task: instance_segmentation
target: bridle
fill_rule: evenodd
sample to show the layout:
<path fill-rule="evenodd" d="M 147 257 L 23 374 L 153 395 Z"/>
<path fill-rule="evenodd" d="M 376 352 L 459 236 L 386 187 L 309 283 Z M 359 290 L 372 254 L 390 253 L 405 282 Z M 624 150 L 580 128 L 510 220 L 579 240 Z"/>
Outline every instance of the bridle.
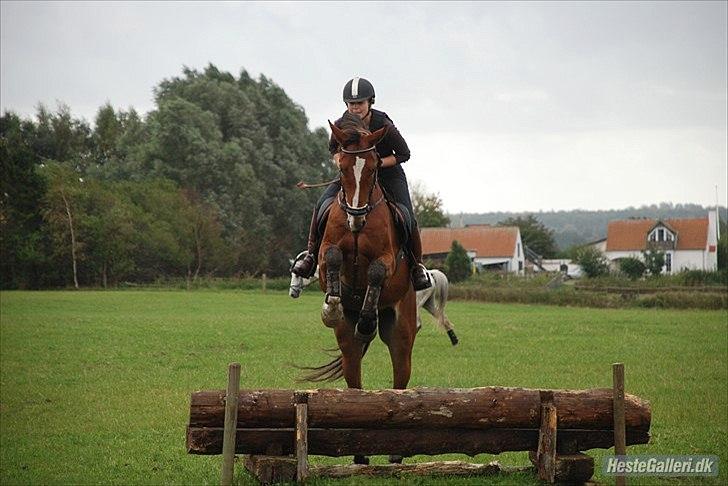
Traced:
<path fill-rule="evenodd" d="M 349 215 L 355 217 L 359 217 L 368 215 L 373 210 L 384 200 L 384 194 L 375 202 L 371 204 L 371 198 L 375 187 L 378 183 L 378 171 L 382 164 L 382 161 L 375 149 L 375 145 L 364 149 L 352 150 L 343 149 L 343 146 L 340 150 L 344 153 L 349 154 L 359 154 L 374 151 L 375 156 L 377 159 L 377 166 L 375 170 L 374 183 L 371 185 L 366 205 L 359 207 L 353 207 L 348 204 L 344 186 L 342 179 L 343 173 L 340 169 L 340 180 L 341 190 L 338 198 L 339 206 Z"/>

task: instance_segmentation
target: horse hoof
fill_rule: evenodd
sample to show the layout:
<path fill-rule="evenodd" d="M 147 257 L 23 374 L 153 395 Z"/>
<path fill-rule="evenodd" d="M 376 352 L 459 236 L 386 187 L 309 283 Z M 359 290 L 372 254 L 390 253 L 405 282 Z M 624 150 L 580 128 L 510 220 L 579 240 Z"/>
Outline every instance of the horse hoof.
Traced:
<path fill-rule="evenodd" d="M 399 455 L 390 455 L 388 459 L 390 464 L 402 464 L 403 460 L 403 456 Z"/>
<path fill-rule="evenodd" d="M 368 457 L 359 455 L 355 455 L 353 460 L 354 464 L 367 465 L 369 465 L 370 462 Z"/>
<path fill-rule="evenodd" d="M 344 315 L 343 308 L 340 297 L 327 295 L 322 308 L 321 317 L 323 322 L 326 327 L 333 328 L 344 319 Z"/>

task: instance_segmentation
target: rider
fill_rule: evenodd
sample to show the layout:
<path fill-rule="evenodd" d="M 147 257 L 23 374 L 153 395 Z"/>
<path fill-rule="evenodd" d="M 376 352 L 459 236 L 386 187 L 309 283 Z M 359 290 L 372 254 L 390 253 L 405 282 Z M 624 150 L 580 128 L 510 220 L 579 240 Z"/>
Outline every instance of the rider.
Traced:
<path fill-rule="evenodd" d="M 410 250 L 415 261 L 412 271 L 412 280 L 415 290 L 421 290 L 432 286 L 422 261 L 422 251 L 419 231 L 415 219 L 405 174 L 400 164 L 410 159 L 410 153 L 406 142 L 386 113 L 372 108 L 375 100 L 375 93 L 373 85 L 367 79 L 356 77 L 347 82 L 343 91 L 343 98 L 349 113 L 360 116 L 371 132 L 387 126 L 386 136 L 375 146 L 381 161 L 378 177 L 381 185 L 391 201 L 405 205 L 414 224 L 409 243 Z M 334 197 L 340 189 L 340 183 L 337 181 L 329 185 L 319 200 L 314 210 L 309 233 L 307 255 L 296 262 L 292 268 L 292 273 L 305 278 L 310 277 L 315 272 L 317 251 L 319 244 L 317 230 L 318 214 L 325 201 Z M 329 149 L 334 161 L 338 164 L 340 146 L 332 134 L 329 145 Z M 334 123 L 339 126 L 341 118 Z"/>

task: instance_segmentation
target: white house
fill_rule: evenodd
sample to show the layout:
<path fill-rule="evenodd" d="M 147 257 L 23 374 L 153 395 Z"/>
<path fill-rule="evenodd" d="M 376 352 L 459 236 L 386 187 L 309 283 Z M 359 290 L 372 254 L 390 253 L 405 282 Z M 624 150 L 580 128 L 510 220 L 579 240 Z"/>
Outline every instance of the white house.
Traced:
<path fill-rule="evenodd" d="M 495 270 L 523 274 L 524 270 L 524 253 L 519 227 L 505 227 L 485 225 L 471 225 L 464 228 L 421 228 L 421 236 L 424 258 L 444 260 L 450 251 L 452 242 L 457 240 L 465 249 L 478 269 Z"/>
<path fill-rule="evenodd" d="M 609 222 L 604 254 L 616 266 L 621 258 L 632 257 L 643 259 L 642 252 L 650 248 L 655 248 L 665 252 L 665 265 L 662 270 L 667 274 L 689 269 L 712 271 L 717 270 L 717 253 L 718 227 L 716 211 L 710 211 L 706 218 L 674 219 L 657 220 L 651 219 L 619 220 Z"/>

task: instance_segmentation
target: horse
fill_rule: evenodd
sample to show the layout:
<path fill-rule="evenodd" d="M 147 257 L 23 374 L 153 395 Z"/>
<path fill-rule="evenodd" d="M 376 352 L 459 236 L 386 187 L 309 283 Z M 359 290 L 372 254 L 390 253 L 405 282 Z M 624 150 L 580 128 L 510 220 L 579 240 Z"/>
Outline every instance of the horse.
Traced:
<path fill-rule="evenodd" d="M 417 309 L 417 333 L 421 330 L 422 326 L 421 319 L 421 309 L 425 309 L 435 320 L 437 327 L 446 332 L 453 346 L 458 344 L 459 340 L 454 330 L 454 326 L 445 314 L 445 307 L 447 303 L 449 288 L 449 282 L 446 275 L 438 269 L 427 270 L 432 286 L 427 289 L 416 291 Z M 292 273 L 289 288 L 289 296 L 295 299 L 299 297 L 305 288 L 318 280 L 318 269 L 311 278 L 305 278 Z M 306 252 L 304 251 L 297 255 L 291 263 L 303 257 Z"/>
<path fill-rule="evenodd" d="M 410 280 L 410 261 L 405 252 L 405 244 L 400 241 L 394 219 L 378 180 L 378 173 L 381 163 L 375 148 L 386 132 L 386 126 L 372 133 L 367 130 L 359 117 L 346 113 L 342 119 L 342 128 L 337 127 L 329 121 L 333 136 L 341 147 L 338 163 L 341 187 L 336 202 L 332 205 L 318 254 L 320 287 L 325 294 L 321 315 L 324 325 L 333 329 L 340 353 L 334 360 L 322 366 L 305 368 L 313 371 L 303 378 L 307 381 L 332 381 L 343 377 L 349 388 L 362 388 L 361 371 L 362 359 L 378 331 L 382 340 L 388 346 L 393 369 L 393 389 L 405 389 L 410 379 L 412 353 L 417 327 L 416 295 Z"/>

